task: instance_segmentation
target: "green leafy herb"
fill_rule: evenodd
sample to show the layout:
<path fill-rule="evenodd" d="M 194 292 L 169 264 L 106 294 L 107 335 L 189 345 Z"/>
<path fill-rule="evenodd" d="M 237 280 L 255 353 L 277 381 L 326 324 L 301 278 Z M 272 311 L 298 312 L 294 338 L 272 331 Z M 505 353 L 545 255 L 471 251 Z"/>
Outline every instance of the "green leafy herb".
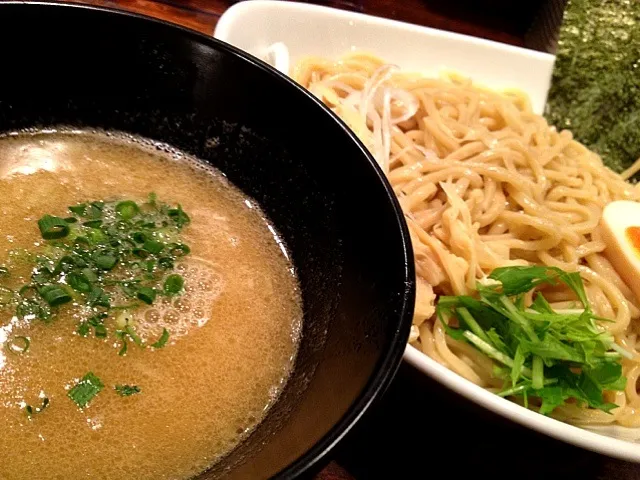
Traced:
<path fill-rule="evenodd" d="M 116 384 L 115 389 L 118 395 L 125 397 L 140 393 L 141 392 L 141 388 L 135 385 L 117 385 Z"/>
<path fill-rule="evenodd" d="M 163 331 L 160 338 L 154 343 L 151 346 L 154 348 L 159 349 L 164 347 L 168 341 L 170 336 L 170 335 L 167 329 L 163 327 Z"/>
<path fill-rule="evenodd" d="M 44 215 L 38 222 L 38 224 L 42 237 L 47 240 L 57 239 L 65 237 L 69 234 L 70 228 L 68 222 L 61 218 L 49 215 Z"/>
<path fill-rule="evenodd" d="M 479 299 L 464 296 L 440 297 L 436 310 L 447 331 L 452 337 L 470 344 L 497 362 L 502 376 L 508 380 L 500 396 L 521 396 L 527 404 L 530 398 L 538 398 L 540 402 L 539 413 L 547 414 L 570 400 L 586 406 L 608 412 L 617 406 L 604 401 L 603 392 L 609 390 L 621 391 L 625 388 L 626 380 L 622 374 L 621 357 L 629 354 L 616 345 L 612 336 L 597 325 L 598 318 L 591 312 L 580 275 L 551 267 L 532 266 L 528 267 L 507 267 L 494 270 L 489 277 L 499 283 L 478 286 Z M 539 290 L 530 306 L 525 305 L 525 294 L 541 286 L 562 284 L 571 289 L 582 307 L 575 310 L 555 312 Z"/>
<path fill-rule="evenodd" d="M 91 372 L 88 372 L 67 394 L 69 398 L 75 402 L 78 407 L 82 408 L 86 407 L 91 400 L 104 388 L 104 385 L 98 377 Z"/>

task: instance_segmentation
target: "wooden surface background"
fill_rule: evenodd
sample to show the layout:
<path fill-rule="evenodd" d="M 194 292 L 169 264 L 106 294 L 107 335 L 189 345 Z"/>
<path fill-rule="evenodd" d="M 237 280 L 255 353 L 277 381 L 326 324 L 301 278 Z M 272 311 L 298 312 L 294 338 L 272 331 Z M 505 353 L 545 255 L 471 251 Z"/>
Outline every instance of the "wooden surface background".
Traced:
<path fill-rule="evenodd" d="M 587 452 L 551 439 L 509 422 L 449 392 L 404 363 L 387 393 L 366 415 L 335 452 L 333 461 L 317 476 L 316 480 L 444 478 L 448 480 L 466 478 L 567 480 L 616 479 L 640 479 L 640 466 Z M 543 43 L 530 36 L 544 0 L 329 0 L 312 2 L 467 34 L 534 49 Z M 118 8 L 148 15 L 176 23 L 210 35 L 220 15 L 236 1 L 226 0 L 72 0 L 77 2 Z"/>

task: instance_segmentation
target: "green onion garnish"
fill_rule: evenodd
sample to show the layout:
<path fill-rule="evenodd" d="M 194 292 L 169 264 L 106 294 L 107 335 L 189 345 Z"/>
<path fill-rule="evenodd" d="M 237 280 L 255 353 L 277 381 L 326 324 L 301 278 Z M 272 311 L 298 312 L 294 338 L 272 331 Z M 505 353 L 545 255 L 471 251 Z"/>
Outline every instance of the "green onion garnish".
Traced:
<path fill-rule="evenodd" d="M 77 205 L 68 207 L 69 211 L 79 216 L 84 216 L 85 211 L 87 206 L 86 204 L 79 204 Z"/>
<path fill-rule="evenodd" d="M 103 270 L 111 270 L 116 264 L 118 260 L 114 255 L 106 254 L 102 254 L 95 257 L 94 258 L 97 267 Z"/>
<path fill-rule="evenodd" d="M 146 233 L 141 231 L 136 231 L 138 232 L 134 232 L 131 236 L 133 240 L 137 243 L 144 243 L 147 239 L 147 235 Z"/>
<path fill-rule="evenodd" d="M 89 371 L 67 394 L 69 398 L 75 402 L 78 407 L 82 408 L 86 407 L 91 400 L 104 388 L 104 385 L 96 375 Z"/>
<path fill-rule="evenodd" d="M 174 295 L 178 294 L 182 291 L 184 284 L 184 280 L 182 276 L 178 274 L 170 274 L 165 280 L 163 289 L 166 294 L 170 295 Z"/>
<path fill-rule="evenodd" d="M 101 227 L 103 222 L 102 220 L 88 220 L 90 221 L 83 222 L 82 225 L 86 227 L 96 229 Z"/>
<path fill-rule="evenodd" d="M 51 306 L 58 306 L 68 302 L 72 300 L 71 295 L 62 287 L 58 285 L 43 285 L 37 289 L 38 292 L 43 299 Z"/>
<path fill-rule="evenodd" d="M 11 289 L 4 287 L 0 287 L 0 306 L 5 305 L 6 305 L 12 302 L 14 298 L 14 293 Z"/>
<path fill-rule="evenodd" d="M 157 254 L 161 252 L 164 248 L 166 246 L 161 242 L 160 242 L 153 240 L 146 240 L 143 245 L 144 250 L 145 250 L 151 254 Z"/>
<path fill-rule="evenodd" d="M 92 288 L 91 282 L 83 272 L 72 272 L 67 275 L 66 279 L 69 286 L 78 292 L 87 293 L 91 292 Z"/>
<path fill-rule="evenodd" d="M 130 201 L 122 201 L 117 204 L 115 208 L 116 213 L 124 220 L 130 220 L 138 214 L 140 210 L 136 202 Z"/>
<path fill-rule="evenodd" d="M 156 297 L 156 292 L 153 288 L 145 287 L 141 287 L 137 292 L 137 298 L 141 300 L 147 304 L 152 304 Z"/>
<path fill-rule="evenodd" d="M 117 394 L 121 396 L 121 397 L 125 397 L 140 393 L 141 391 L 140 387 L 139 387 L 135 385 L 117 385 L 113 388 L 116 390 Z"/>
<path fill-rule="evenodd" d="M 68 207 L 71 216 L 64 218 L 46 214 L 37 222 L 42 236 L 45 240 L 52 240 L 35 252 L 26 252 L 34 266 L 28 284 L 4 286 L 4 282 L 12 279 L 7 268 L 0 265 L 0 308 L 12 308 L 19 319 L 49 321 L 57 315 L 59 306 L 72 302 L 72 316 L 83 315 L 77 323 L 76 332 L 83 337 L 107 338 L 110 333 L 107 328 L 108 319 L 124 309 L 132 310 L 154 302 L 158 294 L 172 296 L 184 293 L 184 278 L 174 272 L 178 259 L 190 253 L 190 248 L 181 242 L 180 231 L 191 220 L 181 206 L 162 205 L 152 193 L 147 202 L 128 200 L 109 202 L 98 201 L 82 203 Z M 168 340 L 170 334 L 165 330 L 153 345 L 145 344 L 130 324 L 122 330 L 114 330 L 113 334 L 122 341 L 120 356 L 126 353 L 130 341 L 142 347 L 162 348 Z M 24 353 L 29 349 L 30 341 L 29 337 L 16 337 L 4 346 L 15 353 Z"/>
<path fill-rule="evenodd" d="M 167 270 L 169 269 L 173 269 L 175 265 L 174 260 L 170 257 L 162 257 L 158 259 L 158 263 L 159 267 L 160 267 Z"/>
<path fill-rule="evenodd" d="M 154 343 L 150 346 L 157 349 L 163 348 L 166 344 L 169 339 L 170 335 L 167 329 L 163 327 L 163 331 L 160 338 Z"/>
<path fill-rule="evenodd" d="M 62 218 L 49 215 L 45 215 L 37 222 L 42 236 L 45 240 L 49 240 L 63 238 L 69 234 L 70 228 L 68 223 Z"/>
<path fill-rule="evenodd" d="M 169 246 L 171 254 L 177 257 L 179 257 L 187 255 L 190 253 L 190 249 L 188 245 L 182 244 L 173 244 Z"/>
<path fill-rule="evenodd" d="M 92 307 L 99 307 L 110 308 L 110 300 L 109 296 L 105 293 L 103 289 L 99 287 L 94 287 L 91 291 L 87 297 L 87 304 Z"/>
<path fill-rule="evenodd" d="M 179 204 L 178 207 L 174 209 L 170 209 L 168 212 L 169 217 L 171 217 L 176 224 L 178 228 L 182 228 L 186 224 L 190 223 L 190 217 L 183 211 L 181 206 Z"/>

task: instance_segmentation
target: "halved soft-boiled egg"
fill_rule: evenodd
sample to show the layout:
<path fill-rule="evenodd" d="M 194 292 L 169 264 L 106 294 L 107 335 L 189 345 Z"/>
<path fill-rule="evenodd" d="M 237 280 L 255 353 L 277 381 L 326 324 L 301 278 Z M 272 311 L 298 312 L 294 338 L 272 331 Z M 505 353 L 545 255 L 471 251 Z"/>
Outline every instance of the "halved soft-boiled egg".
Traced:
<path fill-rule="evenodd" d="M 636 298 L 640 299 L 640 202 L 622 200 L 610 203 L 604 208 L 600 223 L 603 239 L 606 244 L 605 254 L 617 272 L 623 280 L 632 290 Z"/>

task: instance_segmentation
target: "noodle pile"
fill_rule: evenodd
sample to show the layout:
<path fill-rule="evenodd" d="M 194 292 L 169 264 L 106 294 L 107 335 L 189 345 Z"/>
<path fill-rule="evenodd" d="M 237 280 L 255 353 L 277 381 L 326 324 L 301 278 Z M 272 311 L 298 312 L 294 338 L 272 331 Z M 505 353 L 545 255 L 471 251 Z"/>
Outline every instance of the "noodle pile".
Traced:
<path fill-rule="evenodd" d="M 605 246 L 598 228 L 602 210 L 609 202 L 621 199 L 640 200 L 640 190 L 604 166 L 600 157 L 576 141 L 568 130 L 559 132 L 531 110 L 528 98 L 520 92 L 497 92 L 475 86 L 468 79 L 453 75 L 437 79 L 399 71 L 376 57 L 361 53 L 352 53 L 336 61 L 319 58 L 305 58 L 295 66 L 292 76 L 337 113 L 369 148 L 388 177 L 404 211 L 413 243 L 417 275 L 417 299 L 410 343 L 440 363 L 476 384 L 497 391 L 503 382 L 493 376 L 493 361 L 477 350 L 448 336 L 441 322 L 434 319 L 434 305 L 439 294 L 454 295 L 473 294 L 477 282 L 484 280 L 494 268 L 515 265 L 541 264 L 581 273 L 594 313 L 613 320 L 600 325 L 614 335 L 617 343 L 632 355 L 622 361 L 627 383 L 625 392 L 606 392 L 605 399 L 621 406 L 610 413 L 570 405 L 557 408 L 553 416 L 574 423 L 616 423 L 627 426 L 640 426 L 640 397 L 636 384 L 640 374 L 639 303 L 603 254 Z M 544 293 L 555 309 L 570 308 L 576 299 L 568 291 L 555 289 Z"/>

